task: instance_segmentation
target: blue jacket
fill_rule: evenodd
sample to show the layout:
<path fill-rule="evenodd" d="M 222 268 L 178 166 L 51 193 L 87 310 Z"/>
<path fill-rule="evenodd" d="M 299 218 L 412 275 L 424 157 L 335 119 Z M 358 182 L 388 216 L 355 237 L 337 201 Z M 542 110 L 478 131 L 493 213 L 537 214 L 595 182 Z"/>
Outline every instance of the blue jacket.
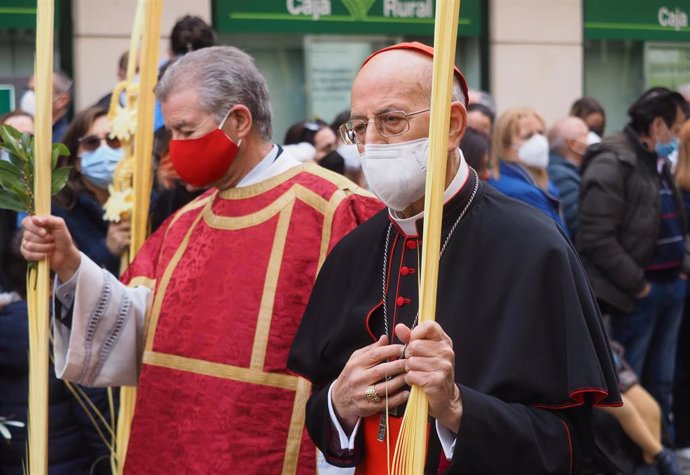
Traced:
<path fill-rule="evenodd" d="M 104 210 L 94 196 L 90 192 L 82 191 L 77 197 L 77 202 L 72 210 L 66 210 L 58 206 L 54 205 L 52 210 L 53 214 L 64 219 L 72 237 L 78 248 L 98 265 L 107 269 L 115 276 L 119 276 L 120 270 L 120 258 L 112 254 L 106 246 L 106 239 L 109 223 L 103 220 Z"/>
<path fill-rule="evenodd" d="M 548 167 L 549 178 L 558 190 L 559 197 L 563 207 L 563 214 L 565 219 L 565 223 L 571 236 L 575 237 L 578 226 L 578 205 L 580 190 L 581 176 L 578 168 L 561 155 L 554 153 L 550 154 L 550 163 Z"/>
<path fill-rule="evenodd" d="M 567 230 L 559 214 L 559 209 L 560 203 L 558 199 L 558 192 L 554 186 L 549 182 L 549 193 L 544 192 L 534 181 L 526 170 L 520 165 L 516 163 L 509 163 L 501 160 L 499 164 L 500 175 L 500 179 L 491 178 L 488 183 L 504 194 L 508 196 L 528 204 L 540 210 L 550 217 L 565 230 Z"/>
<path fill-rule="evenodd" d="M 109 452 L 86 414 L 63 382 L 55 377 L 55 371 L 51 363 L 49 370 L 49 475 L 67 475 L 110 474 Z M 0 308 L 0 416 L 12 420 L 26 423 L 28 398 L 28 339 L 27 306 L 25 301 L 19 301 Z M 0 473 L 4 475 L 23 475 L 22 465 L 26 446 L 26 428 L 9 427 L 12 438 L 9 443 L 0 435 Z M 109 423 L 111 419 L 106 390 L 81 388 L 98 408 Z M 100 429 L 108 434 L 101 423 Z"/>

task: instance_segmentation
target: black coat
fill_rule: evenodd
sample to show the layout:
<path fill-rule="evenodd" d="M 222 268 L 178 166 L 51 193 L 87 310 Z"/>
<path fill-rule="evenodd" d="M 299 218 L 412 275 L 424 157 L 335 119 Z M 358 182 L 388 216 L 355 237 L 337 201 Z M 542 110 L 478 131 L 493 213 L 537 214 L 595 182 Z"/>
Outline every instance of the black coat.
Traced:
<path fill-rule="evenodd" d="M 65 383 L 55 377 L 55 371 L 51 363 L 49 370 L 49 455 L 49 475 L 104 475 L 110 473 L 109 452 L 86 413 L 66 387 Z M 10 420 L 27 422 L 28 387 L 28 341 L 27 308 L 25 301 L 19 301 L 0 308 L 0 415 Z M 26 453 L 26 428 L 8 427 L 13 438 L 9 443 L 0 435 L 0 475 L 20 475 L 24 473 L 22 466 Z M 106 389 L 92 389 L 82 388 L 106 419 L 111 421 Z M 117 389 L 115 389 L 114 411 L 117 411 Z M 101 430 L 106 431 L 101 423 Z"/>
<path fill-rule="evenodd" d="M 594 401 L 615 405 L 620 401 L 603 325 L 591 288 L 572 245 L 551 219 L 531 207 L 504 196 L 480 182 L 475 199 L 454 234 L 440 263 L 437 320 L 454 342 L 456 379 L 462 395 L 464 409 L 452 463 L 447 473 L 565 473 L 582 468 L 592 451 L 591 406 Z M 382 262 L 389 218 L 386 209 L 347 235 L 332 251 L 320 272 L 290 354 L 288 367 L 312 381 L 315 389 L 307 405 L 306 422 L 310 435 L 329 461 L 338 465 L 354 465 L 362 457 L 362 436 L 359 432 L 355 451 L 343 451 L 333 446 L 326 392 L 354 351 L 373 342 L 383 332 L 382 293 Z M 409 252 L 418 240 L 404 236 L 393 226 L 390 243 L 393 250 L 387 296 L 389 319 L 409 324 L 413 321 L 417 303 L 416 275 L 410 278 L 409 267 L 416 268 L 416 253 Z M 469 198 L 468 185 L 444 207 L 444 238 Z M 440 458 L 434 429 L 426 466 L 432 471 Z"/>
<path fill-rule="evenodd" d="M 645 288 L 644 268 L 653 255 L 660 230 L 661 208 L 659 175 L 657 169 L 657 153 L 645 150 L 632 129 L 628 126 L 623 132 L 612 135 L 596 146 L 591 147 L 584 159 L 582 170 L 582 180 L 579 209 L 579 227 L 576 241 L 580 255 L 589 276 L 597 298 L 625 312 L 633 311 L 635 296 Z M 663 176 L 672 187 L 684 235 L 687 229 L 682 199 L 675 184 L 667 161 L 662 170 Z"/>

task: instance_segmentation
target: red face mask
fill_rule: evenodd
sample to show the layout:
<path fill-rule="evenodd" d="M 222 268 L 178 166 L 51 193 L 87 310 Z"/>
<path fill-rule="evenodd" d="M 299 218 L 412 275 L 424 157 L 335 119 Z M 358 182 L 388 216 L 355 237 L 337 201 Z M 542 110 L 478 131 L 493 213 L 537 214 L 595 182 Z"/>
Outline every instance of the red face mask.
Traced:
<path fill-rule="evenodd" d="M 176 171 L 183 180 L 192 186 L 201 187 L 208 186 L 223 178 L 233 163 L 239 149 L 239 145 L 234 143 L 221 129 L 225 121 L 225 118 L 218 128 L 202 137 L 194 139 L 182 140 L 171 140 L 170 145 L 170 158 Z"/>

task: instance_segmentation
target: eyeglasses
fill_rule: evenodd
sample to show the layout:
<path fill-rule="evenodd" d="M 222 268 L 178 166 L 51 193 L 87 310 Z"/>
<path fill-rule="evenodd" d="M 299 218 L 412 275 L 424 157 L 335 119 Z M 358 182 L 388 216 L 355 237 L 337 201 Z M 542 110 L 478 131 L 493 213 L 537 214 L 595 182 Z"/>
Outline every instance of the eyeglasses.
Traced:
<path fill-rule="evenodd" d="M 340 126 L 339 132 L 344 142 L 351 145 L 364 143 L 368 124 L 373 121 L 376 129 L 381 136 L 386 137 L 392 137 L 401 135 L 407 132 L 410 128 L 409 119 L 414 116 L 431 110 L 429 108 L 409 113 L 402 111 L 388 111 L 375 115 L 373 119 L 353 119 Z"/>
<path fill-rule="evenodd" d="M 93 151 L 99 148 L 104 140 L 108 146 L 114 149 L 119 149 L 122 145 L 120 139 L 115 137 L 107 136 L 102 138 L 96 135 L 86 135 L 78 140 L 79 144 L 87 151 Z"/>

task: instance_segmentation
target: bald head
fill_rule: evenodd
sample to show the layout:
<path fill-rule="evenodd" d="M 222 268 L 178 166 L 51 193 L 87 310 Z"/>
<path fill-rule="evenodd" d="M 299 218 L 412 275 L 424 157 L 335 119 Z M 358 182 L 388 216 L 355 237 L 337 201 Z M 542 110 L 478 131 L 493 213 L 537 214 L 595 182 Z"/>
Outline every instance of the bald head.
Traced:
<path fill-rule="evenodd" d="M 568 159 L 580 159 L 586 149 L 586 141 L 588 132 L 588 128 L 586 124 L 582 119 L 572 116 L 568 116 L 555 121 L 548 133 L 548 139 L 551 150 Z"/>
<path fill-rule="evenodd" d="M 372 57 L 361 69 L 353 85 L 353 97 L 356 93 L 360 77 L 368 84 L 373 75 L 378 77 L 384 85 L 389 85 L 399 90 L 402 86 L 411 94 L 422 98 L 428 107 L 430 103 L 433 72 L 433 59 L 426 54 L 412 50 L 401 49 L 381 52 Z M 453 81 L 452 100 L 466 103 L 465 97 L 459 79 L 454 75 Z"/>

